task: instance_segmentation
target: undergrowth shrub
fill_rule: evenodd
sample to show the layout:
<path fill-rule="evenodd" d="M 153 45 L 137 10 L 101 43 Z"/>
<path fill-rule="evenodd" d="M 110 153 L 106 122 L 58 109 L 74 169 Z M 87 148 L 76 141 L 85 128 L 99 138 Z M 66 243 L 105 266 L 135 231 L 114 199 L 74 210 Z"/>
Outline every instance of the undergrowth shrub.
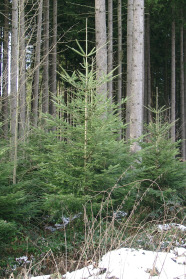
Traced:
<path fill-rule="evenodd" d="M 80 46 L 81 53 L 84 58 L 83 70 L 73 72 L 71 76 L 62 68 L 61 78 L 69 87 L 66 93 L 68 102 L 65 101 L 64 96 L 58 96 L 55 100 L 55 105 L 57 109 L 56 117 L 49 115 L 44 115 L 43 120 L 44 126 L 35 131 L 30 140 L 28 150 L 30 150 L 29 157 L 33 167 L 35 161 L 35 169 L 32 173 L 40 179 L 40 183 L 47 189 L 43 195 L 44 199 L 43 208 L 49 214 L 59 218 L 63 212 L 78 212 L 83 210 L 83 205 L 93 198 L 93 206 L 95 213 L 99 209 L 101 201 L 107 196 L 105 193 L 112 188 L 123 171 L 130 166 L 133 157 L 129 153 L 129 145 L 123 140 L 118 141 L 118 135 L 121 130 L 125 128 L 118 116 L 117 110 L 117 106 L 112 103 L 103 96 L 99 96 L 96 91 L 97 87 L 109 79 L 109 75 L 103 78 L 104 79 L 96 82 L 96 74 L 94 71 L 94 65 L 87 60 L 91 53 L 86 56 Z M 33 148 L 30 147 L 33 141 Z"/>
<path fill-rule="evenodd" d="M 16 235 L 17 230 L 17 226 L 15 222 L 8 222 L 4 220 L 1 220 L 0 218 L 0 245 L 1 243 L 0 247 L 2 248 L 5 243 L 6 243 L 6 244 L 10 242 L 12 238 Z"/>
<path fill-rule="evenodd" d="M 140 206 L 148 207 L 152 218 L 158 218 L 165 215 L 165 213 L 169 215 L 175 216 L 185 204 L 184 196 L 186 181 L 186 163 L 181 161 L 179 155 L 179 151 L 180 141 L 173 142 L 170 136 L 170 129 L 172 124 L 164 121 L 164 114 L 165 110 L 164 107 L 157 110 L 151 110 L 155 115 L 154 120 L 145 126 L 145 133 L 143 141 L 140 144 L 142 149 L 140 154 L 141 158 L 139 162 L 135 166 L 137 170 L 139 170 L 138 174 L 136 178 L 140 180 L 138 195 L 139 195 L 139 199 L 143 197 Z"/>

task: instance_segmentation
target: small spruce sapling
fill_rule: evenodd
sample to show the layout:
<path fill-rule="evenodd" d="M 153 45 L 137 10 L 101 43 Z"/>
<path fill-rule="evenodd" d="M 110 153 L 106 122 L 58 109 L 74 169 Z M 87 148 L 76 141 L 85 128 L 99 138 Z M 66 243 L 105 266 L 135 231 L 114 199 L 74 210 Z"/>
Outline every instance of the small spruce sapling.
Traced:
<path fill-rule="evenodd" d="M 146 134 L 143 141 L 141 144 L 142 149 L 141 154 L 141 164 L 136 164 L 136 168 L 139 170 L 137 179 L 141 179 L 142 180 L 140 188 L 140 197 L 142 197 L 144 192 L 148 190 L 142 201 L 141 205 L 149 208 L 152 216 L 157 217 L 163 215 L 165 212 L 169 214 L 171 210 L 179 212 L 181 206 L 184 202 L 184 191 L 186 183 L 186 172 L 185 163 L 180 162 L 179 157 L 179 149 L 180 141 L 173 142 L 170 137 L 170 131 L 172 124 L 164 121 L 164 114 L 166 109 L 163 107 L 159 109 L 154 109 L 150 108 L 151 112 L 155 115 L 154 120 L 145 126 Z"/>
<path fill-rule="evenodd" d="M 62 69 L 61 77 L 65 84 L 69 84 L 69 89 L 68 94 L 73 95 L 68 105 L 64 100 L 63 96 L 60 96 L 55 99 L 55 105 L 58 112 L 62 111 L 64 115 L 70 115 L 70 121 L 59 113 L 55 118 L 45 114 L 46 122 L 51 133 L 46 133 L 46 140 L 42 141 L 46 149 L 44 156 L 43 165 L 40 170 L 44 179 L 51 190 L 46 195 L 46 200 L 45 207 L 55 214 L 63 209 L 67 208 L 73 211 L 79 211 L 83 204 L 94 197 L 97 193 L 102 191 L 101 197 L 97 194 L 98 200 L 94 202 L 99 204 L 107 191 L 111 189 L 120 175 L 130 165 L 131 159 L 129 152 L 129 146 L 122 140 L 118 141 L 118 135 L 120 130 L 125 128 L 117 113 L 117 106 L 104 97 L 97 94 L 97 89 L 102 83 L 106 82 L 111 78 L 111 74 L 102 77 L 101 80 L 96 80 L 96 75 L 94 61 L 95 48 L 89 52 L 87 43 L 85 52 L 77 41 L 78 50 L 72 49 L 79 55 L 83 57 L 82 70 L 74 71 L 71 76 L 66 70 Z M 55 126 L 55 130 L 51 128 Z"/>

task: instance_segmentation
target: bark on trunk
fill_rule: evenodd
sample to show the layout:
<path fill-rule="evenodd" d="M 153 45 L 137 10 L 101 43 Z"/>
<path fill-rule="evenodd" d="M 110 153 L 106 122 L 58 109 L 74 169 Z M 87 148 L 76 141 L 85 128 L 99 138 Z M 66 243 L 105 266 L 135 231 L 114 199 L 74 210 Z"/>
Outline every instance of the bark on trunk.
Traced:
<path fill-rule="evenodd" d="M 33 109 L 32 107 L 33 119 L 33 124 L 36 128 L 38 121 L 38 108 L 39 90 L 39 72 L 40 68 L 41 44 L 41 38 L 42 20 L 43 2 L 43 0 L 40 0 L 38 9 L 37 24 L 37 36 L 35 52 L 34 72 L 33 85 L 33 99 L 32 103 Z"/>
<path fill-rule="evenodd" d="M 96 50 L 97 48 L 96 59 L 97 79 L 99 82 L 102 78 L 102 77 L 107 75 L 107 50 L 106 41 L 107 43 L 106 34 L 106 17 L 105 4 L 105 0 L 95 0 L 95 22 L 96 42 Z M 105 99 L 106 99 L 107 93 L 107 83 L 105 83 L 97 87 L 97 94 L 100 94 Z"/>
<path fill-rule="evenodd" d="M 172 24 L 172 48 L 171 63 L 172 61 L 171 68 L 171 121 L 173 124 L 171 128 L 171 137 L 173 142 L 175 142 L 175 105 L 176 97 L 175 99 L 176 83 L 175 66 L 175 21 L 173 21 Z"/>
<path fill-rule="evenodd" d="M 12 27 L 11 46 L 11 131 L 12 141 L 14 142 L 15 135 L 16 121 L 16 117 L 17 103 L 16 98 L 17 100 L 17 91 L 18 71 L 18 0 L 13 0 L 12 3 Z"/>
<path fill-rule="evenodd" d="M 151 106 L 151 69 L 150 62 L 150 15 L 151 14 L 147 13 L 146 21 L 145 40 L 145 77 L 144 96 L 144 121 L 145 123 L 149 123 L 151 120 L 151 114 L 150 110 L 145 107 L 147 107 Z"/>
<path fill-rule="evenodd" d="M 144 105 L 144 109 L 143 107 L 144 113 L 143 111 L 144 117 L 144 123 L 148 123 L 148 112 L 147 108 L 148 104 L 148 92 L 147 94 L 148 90 L 147 88 L 148 86 L 148 58 L 147 54 L 148 50 L 147 43 L 147 17 L 146 15 L 145 22 L 145 31 L 144 48 L 144 69 L 145 73 L 144 78 L 144 101 L 143 99 Z"/>
<path fill-rule="evenodd" d="M 121 104 L 122 98 L 122 1 L 120 0 L 118 0 L 118 109 L 120 120 L 122 120 L 122 108 Z M 122 137 L 122 131 L 120 131 L 119 136 L 120 141 Z"/>
<path fill-rule="evenodd" d="M 184 120 L 185 110 L 185 106 L 184 89 L 184 61 L 183 44 L 183 23 L 181 24 L 180 35 L 180 88 L 181 106 L 181 140 L 182 138 L 181 152 L 182 158 L 185 159 L 185 151 L 186 153 L 185 146 L 185 125 Z"/>
<path fill-rule="evenodd" d="M 151 106 L 151 67 L 150 50 L 150 14 L 148 14 L 147 17 L 147 76 L 148 74 L 147 81 L 147 103 L 148 101 L 147 105 L 150 106 Z M 148 120 L 147 118 L 148 123 L 152 120 L 151 113 L 149 109 L 148 112 Z"/>
<path fill-rule="evenodd" d="M 43 41 L 44 39 L 43 53 L 44 57 L 43 62 L 43 93 L 42 98 L 43 96 L 42 103 L 42 109 L 43 113 L 48 113 L 49 109 L 49 0 L 44 0 L 44 32 Z"/>
<path fill-rule="evenodd" d="M 4 20 L 3 39 L 3 81 L 2 85 L 3 95 L 2 106 L 3 124 L 3 128 L 4 136 L 7 140 L 8 136 L 8 120 L 9 116 L 8 101 L 8 51 L 9 33 L 9 15 L 8 0 L 5 0 L 5 13 Z"/>
<path fill-rule="evenodd" d="M 186 139 L 186 29 L 184 29 L 184 66 L 185 64 L 184 71 L 184 122 L 185 132 L 184 139 Z M 186 140 L 184 141 L 185 145 L 185 153 L 184 158 L 186 161 Z"/>
<path fill-rule="evenodd" d="M 2 60 L 3 54 L 2 56 L 3 48 L 3 44 L 2 37 L 3 33 L 2 31 L 2 27 L 0 27 L 0 121 L 2 121 L 2 74 L 3 64 Z"/>
<path fill-rule="evenodd" d="M 144 79 L 144 0 L 134 0 L 133 23 L 133 47 L 132 74 L 131 91 L 130 118 L 130 139 L 134 140 L 134 141 L 131 147 L 131 152 L 137 152 L 140 148 L 140 147 L 136 140 L 142 135 L 143 119 L 143 101 Z"/>
<path fill-rule="evenodd" d="M 113 69 L 113 0 L 108 0 L 108 73 L 110 73 Z M 113 99 L 113 82 L 111 79 L 108 83 L 108 97 L 112 99 L 111 100 Z M 112 78 L 112 75 L 111 76 Z"/>
<path fill-rule="evenodd" d="M 53 102 L 54 97 L 55 98 L 57 90 L 56 72 L 57 68 L 57 0 L 54 0 L 53 3 L 53 32 L 52 43 L 51 60 L 51 91 L 50 89 L 51 95 L 50 103 L 51 113 L 53 115 L 55 115 L 56 111 L 56 108 Z"/>
<path fill-rule="evenodd" d="M 128 4 L 127 21 L 127 94 L 126 113 L 126 122 L 128 125 L 127 124 L 126 135 L 126 139 L 129 139 L 130 137 L 130 102 L 131 102 L 130 98 L 131 94 L 132 70 L 132 49 L 133 49 L 132 45 L 133 39 L 132 41 L 133 35 L 133 0 L 128 0 Z"/>
<path fill-rule="evenodd" d="M 17 146 L 18 126 L 18 56 L 19 58 L 18 49 L 19 51 L 18 42 L 18 0 L 12 0 L 12 25 L 11 46 L 11 137 L 12 153 L 12 157 L 14 161 L 13 178 L 13 184 L 16 184 L 16 179 L 17 159 Z"/>
<path fill-rule="evenodd" d="M 19 72 L 19 89 L 20 105 L 20 109 L 19 107 L 20 113 L 20 118 L 19 135 L 21 138 L 24 137 L 25 133 L 26 119 L 26 54 L 25 35 L 25 0 L 19 0 L 19 16 L 20 20 L 19 25 L 20 26 L 19 31 L 19 43 L 20 47 L 19 66 L 20 71 Z"/>

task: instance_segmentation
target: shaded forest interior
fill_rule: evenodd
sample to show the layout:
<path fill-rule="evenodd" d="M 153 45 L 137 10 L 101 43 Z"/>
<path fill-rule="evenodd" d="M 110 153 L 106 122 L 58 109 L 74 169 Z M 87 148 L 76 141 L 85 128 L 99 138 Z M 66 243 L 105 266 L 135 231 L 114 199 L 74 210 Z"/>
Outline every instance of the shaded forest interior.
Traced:
<path fill-rule="evenodd" d="M 0 250 L 0 277 L 10 273 L 16 257 L 25 254 L 38 260 L 42 253 L 46 253 L 51 249 L 57 257 L 64 254 L 68 250 L 69 254 L 81 258 L 77 251 L 82 244 L 86 242 L 86 226 L 91 223 L 97 235 L 99 234 L 95 227 L 95 220 L 102 222 L 102 228 L 105 232 L 108 224 L 113 224 L 113 212 L 125 212 L 128 217 L 122 221 L 128 224 L 136 224 L 172 218 L 176 221 L 183 222 L 184 216 L 186 176 L 186 44 L 185 0 L 78 0 L 74 1 L 66 0 L 3 0 L 0 4 Z M 73 220 L 65 229 L 49 232 L 45 228 L 63 222 L 65 216 Z M 87 259 L 93 257 L 95 245 Z M 120 230 L 122 224 L 116 223 L 116 230 Z M 125 230 L 126 235 L 131 233 L 130 226 Z"/>

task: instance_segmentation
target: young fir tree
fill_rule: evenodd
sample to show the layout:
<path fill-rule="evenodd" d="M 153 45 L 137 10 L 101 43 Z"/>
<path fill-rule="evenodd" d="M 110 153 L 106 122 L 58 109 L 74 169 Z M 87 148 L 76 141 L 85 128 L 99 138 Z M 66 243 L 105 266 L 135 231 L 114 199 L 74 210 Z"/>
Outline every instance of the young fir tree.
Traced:
<path fill-rule="evenodd" d="M 180 141 L 173 142 L 170 135 L 172 124 L 164 121 L 164 114 L 166 109 L 163 107 L 159 109 L 151 109 L 151 111 L 155 116 L 153 121 L 146 125 L 146 134 L 144 137 L 143 143 L 140 143 L 142 148 L 141 157 L 141 163 L 136 164 L 136 168 L 138 173 L 137 178 L 141 180 L 140 186 L 138 194 L 141 199 L 141 205 L 149 208 L 151 215 L 157 217 L 171 212 L 178 213 L 181 208 L 184 204 L 184 191 L 186 180 L 186 173 L 185 164 L 179 160 L 179 149 Z"/>
<path fill-rule="evenodd" d="M 130 163 L 131 158 L 128 145 L 122 140 L 118 142 L 118 132 L 124 127 L 117 113 L 117 107 L 103 96 L 97 93 L 97 88 L 109 80 L 110 74 L 97 80 L 92 57 L 95 52 L 94 48 L 91 52 L 84 51 L 78 42 L 79 50 L 73 50 L 83 57 L 82 71 L 77 70 L 70 75 L 63 68 L 61 78 L 69 87 L 67 93 L 70 97 L 73 93 L 73 98 L 66 104 L 62 97 L 56 98 L 55 105 L 57 109 L 56 117 L 49 115 L 45 115 L 48 133 L 45 125 L 45 130 L 39 129 L 37 139 L 40 142 L 35 146 L 38 151 L 38 156 L 34 155 L 35 160 L 37 161 L 38 169 L 36 173 L 49 190 L 45 195 L 45 208 L 53 213 L 58 212 L 61 216 L 61 210 L 67 207 L 74 211 L 80 210 L 83 203 L 102 191 L 102 195 L 97 195 L 98 199 L 95 204 L 103 198 L 105 192 L 110 190 L 114 185 L 117 179 Z M 58 111 L 62 111 L 64 115 L 69 117 L 61 117 Z"/>

